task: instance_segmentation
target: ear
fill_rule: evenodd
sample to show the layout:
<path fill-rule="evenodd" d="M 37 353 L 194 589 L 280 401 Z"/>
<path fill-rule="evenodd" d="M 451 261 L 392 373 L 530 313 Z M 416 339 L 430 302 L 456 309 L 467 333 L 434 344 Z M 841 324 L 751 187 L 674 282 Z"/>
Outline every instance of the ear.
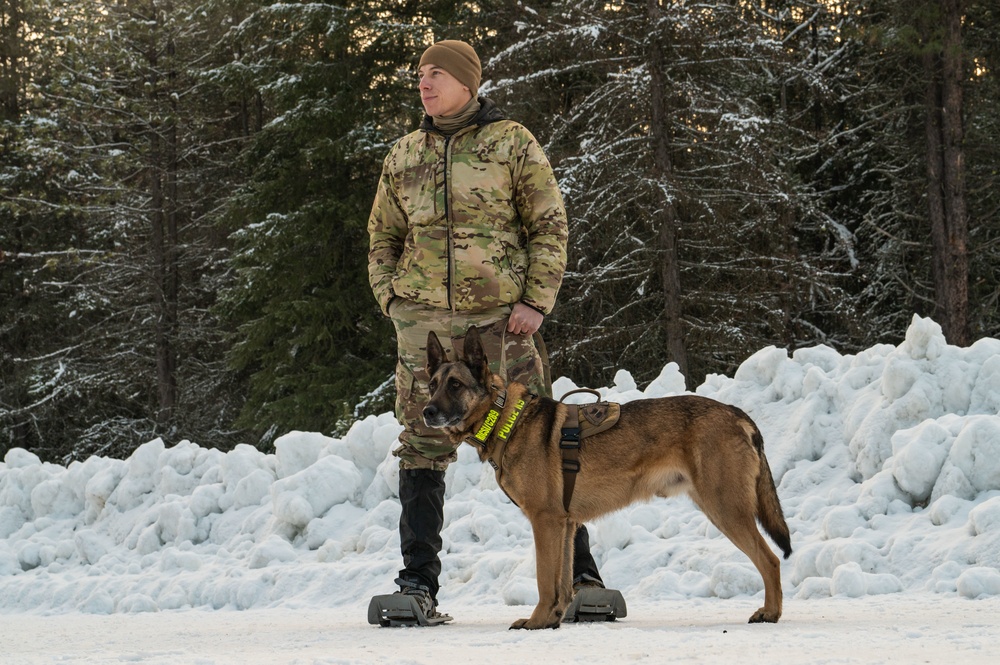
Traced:
<path fill-rule="evenodd" d="M 466 364 L 483 385 L 488 384 L 490 376 L 488 361 L 485 354 L 478 329 L 474 326 L 470 326 L 467 332 L 464 342 L 464 360 Z"/>
<path fill-rule="evenodd" d="M 446 361 L 446 354 L 438 338 L 434 332 L 430 331 L 428 335 L 427 344 L 427 360 L 426 369 L 429 376 L 433 376 L 441 365 Z"/>

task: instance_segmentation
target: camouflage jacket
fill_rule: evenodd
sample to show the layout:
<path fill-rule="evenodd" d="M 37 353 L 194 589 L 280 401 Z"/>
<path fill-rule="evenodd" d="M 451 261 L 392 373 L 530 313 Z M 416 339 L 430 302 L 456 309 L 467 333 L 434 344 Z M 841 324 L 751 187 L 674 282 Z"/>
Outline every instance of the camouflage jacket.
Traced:
<path fill-rule="evenodd" d="M 447 138 L 426 120 L 422 128 L 401 138 L 386 157 L 369 221 L 369 276 L 373 292 L 385 314 L 394 295 L 424 304 L 459 311 L 483 310 L 520 301 L 547 315 L 553 307 L 566 265 L 567 220 L 562 198 L 550 164 L 534 137 L 520 124 L 505 120 L 491 101 L 481 97 L 482 108 L 470 125 Z"/>

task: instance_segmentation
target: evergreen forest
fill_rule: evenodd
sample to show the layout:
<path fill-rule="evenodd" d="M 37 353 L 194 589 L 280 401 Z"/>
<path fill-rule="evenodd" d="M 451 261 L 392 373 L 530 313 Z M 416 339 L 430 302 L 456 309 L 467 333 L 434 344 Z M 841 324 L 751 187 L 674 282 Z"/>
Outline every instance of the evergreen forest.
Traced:
<path fill-rule="evenodd" d="M 16 446 L 61 464 L 95 455 L 123 457 L 154 437 L 228 450 L 242 442 L 269 451 L 276 437 L 293 429 L 341 434 L 358 418 L 391 410 L 396 342 L 367 285 L 367 222 L 383 159 L 394 142 L 423 120 L 415 70 L 422 50 L 439 39 L 465 39 L 477 48 L 484 70 L 481 92 L 536 135 L 557 172 L 570 218 L 569 264 L 557 305 L 543 327 L 554 376 L 570 376 L 578 385 L 605 386 L 624 367 L 643 385 L 676 361 L 692 390 L 712 373 L 731 375 L 751 353 L 770 345 L 792 350 L 822 344 L 850 354 L 880 343 L 899 343 L 914 313 L 935 319 L 951 344 L 966 346 L 1000 328 L 1000 4 L 987 0 L 0 0 L 0 456 Z"/>

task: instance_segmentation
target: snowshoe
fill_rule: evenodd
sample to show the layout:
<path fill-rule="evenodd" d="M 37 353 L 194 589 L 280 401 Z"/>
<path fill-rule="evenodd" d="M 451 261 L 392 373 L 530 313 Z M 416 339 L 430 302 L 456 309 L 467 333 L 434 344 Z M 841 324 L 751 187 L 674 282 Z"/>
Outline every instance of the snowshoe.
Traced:
<path fill-rule="evenodd" d="M 438 612 L 427 587 L 402 580 L 396 580 L 402 587 L 400 591 L 392 594 L 374 596 L 371 600 L 368 611 L 368 620 L 370 624 L 386 627 L 419 626 L 429 626 L 442 624 L 452 620 L 451 616 Z"/>
<path fill-rule="evenodd" d="M 567 608 L 562 620 L 566 623 L 579 622 L 596 622 L 611 621 L 627 616 L 627 609 L 625 601 L 620 591 L 594 586 L 585 586 L 577 589 L 572 601 Z"/>

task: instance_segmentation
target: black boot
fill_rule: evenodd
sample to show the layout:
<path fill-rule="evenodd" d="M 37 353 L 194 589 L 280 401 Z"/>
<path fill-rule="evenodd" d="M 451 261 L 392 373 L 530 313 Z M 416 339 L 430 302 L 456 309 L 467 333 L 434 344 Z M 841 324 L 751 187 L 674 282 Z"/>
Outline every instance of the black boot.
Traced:
<path fill-rule="evenodd" d="M 564 622 L 595 621 L 611 621 L 627 616 L 627 609 L 624 599 L 619 591 L 606 589 L 590 550 L 589 534 L 584 525 L 579 525 L 574 537 L 573 583 L 574 599 L 566 609 L 563 618 Z"/>
<path fill-rule="evenodd" d="M 576 531 L 574 538 L 573 583 L 575 589 L 586 586 L 604 588 L 604 584 L 590 550 L 589 534 L 585 526 L 581 524 Z"/>
<path fill-rule="evenodd" d="M 404 469 L 400 471 L 399 496 L 402 510 L 399 523 L 401 550 L 404 566 L 399 572 L 399 579 L 409 583 L 408 588 L 418 585 L 426 588 L 435 605 L 441 569 L 439 554 L 442 547 L 441 531 L 443 526 L 443 516 L 445 485 L 445 472 L 428 469 Z"/>

